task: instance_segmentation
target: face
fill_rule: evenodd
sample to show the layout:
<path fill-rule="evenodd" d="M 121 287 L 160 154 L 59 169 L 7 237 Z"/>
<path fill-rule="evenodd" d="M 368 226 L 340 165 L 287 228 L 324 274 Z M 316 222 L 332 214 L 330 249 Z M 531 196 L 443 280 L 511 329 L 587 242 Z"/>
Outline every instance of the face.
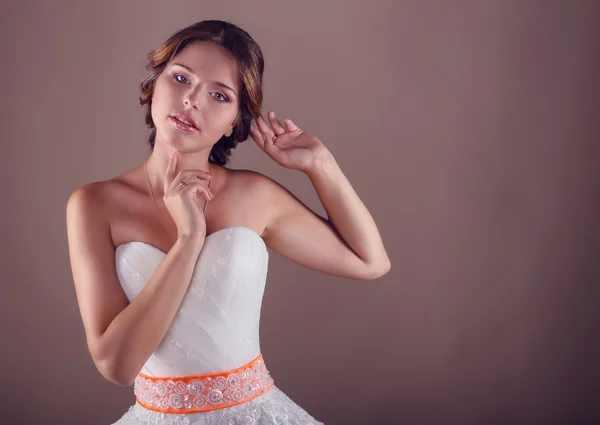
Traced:
<path fill-rule="evenodd" d="M 190 152 L 210 148 L 224 135 L 229 133 L 238 115 L 240 86 L 237 68 L 234 61 L 223 48 L 207 42 L 195 42 L 188 45 L 173 58 L 156 81 L 152 102 L 151 113 L 156 129 L 155 147 L 167 145 L 184 152 Z"/>

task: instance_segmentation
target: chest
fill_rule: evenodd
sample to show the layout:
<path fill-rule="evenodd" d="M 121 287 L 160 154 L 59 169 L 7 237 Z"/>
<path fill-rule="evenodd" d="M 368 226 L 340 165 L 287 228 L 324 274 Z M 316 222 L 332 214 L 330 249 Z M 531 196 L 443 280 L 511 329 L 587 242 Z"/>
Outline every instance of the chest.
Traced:
<path fill-rule="evenodd" d="M 164 252 L 168 252 L 177 238 L 177 228 L 162 199 L 153 199 L 143 193 L 131 193 L 115 195 L 110 205 L 110 218 L 111 236 L 115 247 L 133 241 L 144 242 L 157 248 Z M 219 192 L 206 206 L 204 215 L 206 222 L 206 234 L 210 235 L 224 229 L 236 226 L 242 226 L 250 229 L 259 235 L 263 233 L 266 223 L 266 216 L 253 202 L 251 197 L 244 193 L 237 193 L 232 190 Z"/>

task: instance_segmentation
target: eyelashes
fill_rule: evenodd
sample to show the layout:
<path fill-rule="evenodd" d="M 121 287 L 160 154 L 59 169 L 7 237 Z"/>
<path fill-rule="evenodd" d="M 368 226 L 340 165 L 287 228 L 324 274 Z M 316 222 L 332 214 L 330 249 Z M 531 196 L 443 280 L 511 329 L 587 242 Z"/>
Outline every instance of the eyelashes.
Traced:
<path fill-rule="evenodd" d="M 213 97 L 219 101 L 224 102 L 229 102 L 229 100 L 226 96 L 221 93 L 217 92 L 216 91 L 213 95 Z M 216 96 L 221 96 L 221 98 L 217 98 Z"/>
<path fill-rule="evenodd" d="M 180 74 L 174 73 L 176 74 L 173 74 L 174 79 L 178 82 L 186 84 L 190 81 L 186 78 L 186 77 Z"/>
<path fill-rule="evenodd" d="M 210 95 L 214 98 L 219 102 L 224 102 L 228 103 L 230 102 L 229 98 L 225 95 L 219 92 L 215 92 Z M 173 77 L 178 83 L 185 84 L 189 84 L 190 82 L 188 78 L 183 75 L 178 73 L 173 73 Z"/>

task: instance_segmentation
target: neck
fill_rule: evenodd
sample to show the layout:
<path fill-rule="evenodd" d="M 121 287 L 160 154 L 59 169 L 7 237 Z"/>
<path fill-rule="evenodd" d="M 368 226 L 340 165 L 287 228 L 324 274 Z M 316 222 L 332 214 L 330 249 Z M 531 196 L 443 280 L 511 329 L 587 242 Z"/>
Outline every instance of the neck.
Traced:
<path fill-rule="evenodd" d="M 155 145 L 155 147 L 147 162 L 147 171 L 149 179 L 155 195 L 160 195 L 164 194 L 164 179 L 168 162 L 173 148 L 170 146 L 160 146 Z M 181 170 L 198 170 L 207 171 L 212 173 L 216 167 L 214 164 L 209 163 L 208 159 L 210 154 L 210 148 L 202 150 L 187 153 L 178 150 L 179 155 L 176 166 L 175 173 L 175 177 Z"/>

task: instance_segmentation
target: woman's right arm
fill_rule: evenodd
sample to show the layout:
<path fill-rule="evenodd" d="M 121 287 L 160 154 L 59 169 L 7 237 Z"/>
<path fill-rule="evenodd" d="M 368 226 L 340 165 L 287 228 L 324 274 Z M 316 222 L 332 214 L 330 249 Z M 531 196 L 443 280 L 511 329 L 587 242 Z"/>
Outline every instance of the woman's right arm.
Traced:
<path fill-rule="evenodd" d="M 165 335 L 181 303 L 190 282 L 197 259 L 204 242 L 204 232 L 194 236 L 179 236 L 151 279 L 137 297 L 130 303 L 120 285 L 115 268 L 115 250 L 112 242 L 109 223 L 104 212 L 101 197 L 91 184 L 76 190 L 69 199 L 67 206 L 67 229 L 70 259 L 77 297 L 86 334 L 87 345 L 97 368 L 106 379 L 121 386 L 129 386 Z"/>

